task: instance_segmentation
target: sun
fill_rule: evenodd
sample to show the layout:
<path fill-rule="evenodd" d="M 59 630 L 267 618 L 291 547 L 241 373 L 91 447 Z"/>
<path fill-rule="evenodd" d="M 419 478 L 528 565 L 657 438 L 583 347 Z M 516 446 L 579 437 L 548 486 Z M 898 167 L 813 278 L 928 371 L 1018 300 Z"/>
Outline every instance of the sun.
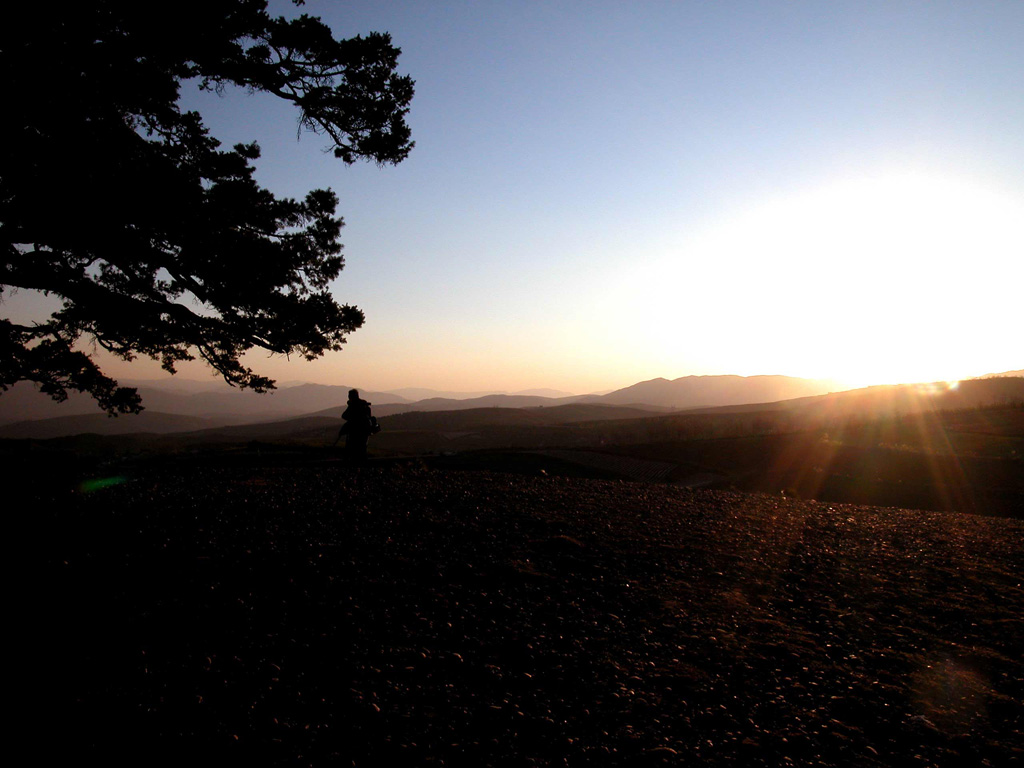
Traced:
<path fill-rule="evenodd" d="M 933 173 L 893 171 L 860 175 L 777 196 L 751 208 L 725 215 L 672 251 L 661 254 L 631 276 L 632 289 L 641 297 L 630 303 L 637 349 L 665 365 L 692 360 L 709 361 L 723 373 L 781 373 L 839 380 L 844 386 L 952 380 L 1021 366 L 1019 288 L 1024 282 L 1024 200 L 972 181 Z"/>

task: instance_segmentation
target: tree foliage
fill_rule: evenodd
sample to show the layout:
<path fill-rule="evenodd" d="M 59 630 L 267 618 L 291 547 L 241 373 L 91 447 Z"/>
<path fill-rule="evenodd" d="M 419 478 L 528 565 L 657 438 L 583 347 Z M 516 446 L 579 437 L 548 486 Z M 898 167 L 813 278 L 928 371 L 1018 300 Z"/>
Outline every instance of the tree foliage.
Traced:
<path fill-rule="evenodd" d="M 94 0 L 53 6 L 29 3 L 0 33 L 0 76 L 10 111 L 0 127 L 0 297 L 19 287 L 58 296 L 63 306 L 44 323 L 28 326 L 0 319 L 0 389 L 26 379 L 60 401 L 70 389 L 91 393 L 108 413 L 141 411 L 138 394 L 104 375 L 87 351 L 89 341 L 125 360 L 150 355 L 172 374 L 179 362 L 202 358 L 232 384 L 265 392 L 274 382 L 244 366 L 239 357 L 252 348 L 312 359 L 339 348 L 364 319 L 358 307 L 337 304 L 327 287 L 343 268 L 336 197 L 331 190 L 312 190 L 301 200 L 277 198 L 253 179 L 256 144 L 240 144 L 227 151 L 207 131 L 199 114 L 179 108 L 181 83 L 196 80 L 204 90 L 233 86 L 273 94 L 295 105 L 301 127 L 326 137 L 335 157 L 348 164 L 364 159 L 388 165 L 403 161 L 413 146 L 405 119 L 413 93 L 413 80 L 396 72 L 399 52 L 386 33 L 336 40 L 322 21 L 304 15 L 294 21 L 269 16 L 265 0 L 186 0 L 158 6 L 133 0 Z"/>

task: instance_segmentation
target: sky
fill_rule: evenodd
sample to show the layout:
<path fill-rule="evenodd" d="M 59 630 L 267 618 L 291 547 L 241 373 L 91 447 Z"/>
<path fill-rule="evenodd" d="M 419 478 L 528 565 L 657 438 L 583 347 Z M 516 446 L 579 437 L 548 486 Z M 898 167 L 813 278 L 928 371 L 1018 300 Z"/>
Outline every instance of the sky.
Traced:
<path fill-rule="evenodd" d="M 339 195 L 347 266 L 332 288 L 339 301 L 363 308 L 367 320 L 342 351 L 310 363 L 252 353 L 247 363 L 282 382 L 299 380 L 383 390 L 405 387 L 507 391 L 546 387 L 577 393 L 609 390 L 656 377 L 777 374 L 833 379 L 845 386 L 955 379 L 1023 367 L 1020 297 L 1024 260 L 1024 2 L 949 2 L 360 2 L 308 0 L 302 11 L 322 18 L 341 37 L 386 30 L 402 50 L 399 70 L 417 81 L 409 120 L 417 147 L 399 166 L 345 165 L 324 152 L 324 138 L 297 132 L 297 113 L 275 98 L 230 90 L 220 96 L 183 88 L 183 107 L 200 110 L 213 135 L 226 144 L 257 140 L 263 151 L 256 177 L 277 195 L 302 196 L 311 188 L 330 187 Z M 157 364 L 106 362 L 105 371 L 126 378 L 156 378 Z M 181 372 L 192 379 L 210 375 L 198 364 Z M 292 4 L 274 1 L 270 10 L 294 16 Z"/>

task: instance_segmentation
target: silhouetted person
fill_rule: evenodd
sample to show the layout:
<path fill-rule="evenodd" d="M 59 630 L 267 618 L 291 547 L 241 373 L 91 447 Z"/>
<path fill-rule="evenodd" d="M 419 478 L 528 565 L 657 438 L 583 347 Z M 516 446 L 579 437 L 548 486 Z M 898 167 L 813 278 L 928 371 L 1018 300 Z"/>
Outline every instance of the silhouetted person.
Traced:
<path fill-rule="evenodd" d="M 358 390 L 352 389 L 349 393 L 347 407 L 341 417 L 345 421 L 334 443 L 344 434 L 346 438 L 345 446 L 347 458 L 353 462 L 361 462 L 367 459 L 367 441 L 369 436 L 380 430 L 371 412 L 370 403 L 360 398 Z"/>

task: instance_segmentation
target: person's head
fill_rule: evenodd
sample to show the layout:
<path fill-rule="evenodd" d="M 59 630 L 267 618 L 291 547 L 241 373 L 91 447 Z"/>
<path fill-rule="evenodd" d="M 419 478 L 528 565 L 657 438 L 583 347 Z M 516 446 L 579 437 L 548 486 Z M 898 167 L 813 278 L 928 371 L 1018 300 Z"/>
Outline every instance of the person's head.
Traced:
<path fill-rule="evenodd" d="M 350 401 L 359 400 L 359 393 L 357 389 L 351 389 L 348 394 L 348 398 Z"/>

